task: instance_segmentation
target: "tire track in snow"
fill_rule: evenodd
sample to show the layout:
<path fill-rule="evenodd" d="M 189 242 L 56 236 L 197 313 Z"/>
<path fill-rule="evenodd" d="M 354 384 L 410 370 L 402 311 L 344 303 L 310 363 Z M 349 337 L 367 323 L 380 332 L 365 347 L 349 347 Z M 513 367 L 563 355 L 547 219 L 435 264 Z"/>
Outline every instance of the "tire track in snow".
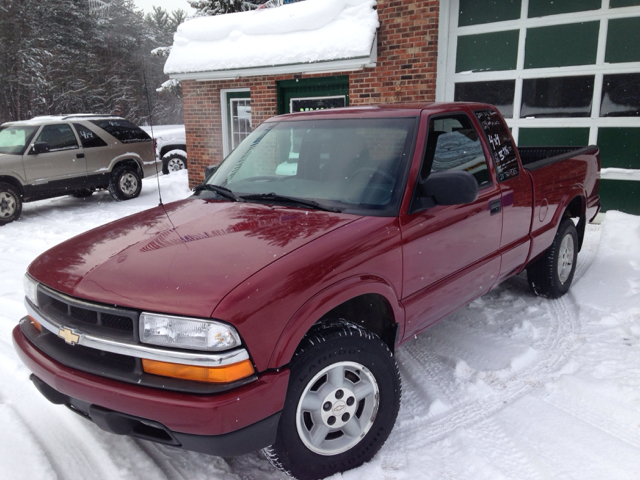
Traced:
<path fill-rule="evenodd" d="M 544 402 L 568 414 L 572 417 L 582 421 L 628 444 L 640 449 L 640 414 L 635 405 L 624 405 L 616 398 L 600 393 L 594 395 L 593 389 L 583 385 L 581 381 L 572 376 L 560 380 L 559 384 L 554 385 L 551 393 L 541 398 Z"/>
<path fill-rule="evenodd" d="M 529 309 L 544 311 L 534 331 L 539 333 L 543 324 L 544 335 L 531 339 L 530 347 L 535 351 L 535 355 L 525 355 L 522 363 L 498 370 L 480 370 L 469 365 L 481 366 L 483 362 L 499 364 L 501 345 L 517 353 L 517 343 L 503 330 L 482 330 L 482 324 L 478 327 L 464 317 L 481 317 L 482 313 L 469 306 L 448 317 L 398 352 L 398 358 L 405 367 L 401 369 L 405 389 L 411 392 L 410 401 L 402 404 L 398 422 L 401 437 L 408 437 L 424 446 L 440 440 L 461 427 L 477 424 L 483 421 L 529 391 L 559 377 L 561 370 L 580 343 L 579 307 L 570 293 L 556 300 L 524 298 Z M 436 376 L 430 375 L 424 393 L 452 407 L 442 411 L 431 411 L 426 399 L 420 399 L 420 391 L 425 379 L 419 377 L 418 372 L 434 372 L 433 368 L 423 363 L 433 361 L 433 356 L 420 351 L 429 349 L 440 356 L 449 357 L 454 366 Z M 506 317 L 516 316 L 521 312 L 516 299 L 510 308 L 512 297 L 506 290 L 512 287 L 519 291 L 523 279 L 517 278 L 500 286 L 485 296 L 493 309 L 504 309 Z M 590 226 L 583 249 L 584 255 L 579 255 L 576 270 L 577 280 L 584 274 L 595 257 L 600 236 L 600 228 Z M 483 345 L 473 346 L 479 335 L 484 337 Z M 490 351 L 486 351 L 487 343 L 495 345 Z"/>

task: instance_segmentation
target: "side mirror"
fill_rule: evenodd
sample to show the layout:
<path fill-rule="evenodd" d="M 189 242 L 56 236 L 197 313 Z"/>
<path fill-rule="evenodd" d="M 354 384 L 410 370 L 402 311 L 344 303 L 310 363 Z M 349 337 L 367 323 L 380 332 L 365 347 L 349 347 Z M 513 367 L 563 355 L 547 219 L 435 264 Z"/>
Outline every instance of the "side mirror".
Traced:
<path fill-rule="evenodd" d="M 206 167 L 205 168 L 205 182 L 216 172 L 219 166 L 219 164 L 217 165 L 210 165 Z"/>
<path fill-rule="evenodd" d="M 419 186 L 419 190 L 421 197 L 432 198 L 437 205 L 459 205 L 471 203 L 477 199 L 479 191 L 479 186 L 474 176 L 467 172 L 458 170 L 446 170 L 448 171 L 432 172 L 427 179 L 420 181 Z"/>
<path fill-rule="evenodd" d="M 37 142 L 35 143 L 34 143 L 30 153 L 36 155 L 42 153 L 46 153 L 50 151 L 50 149 L 47 142 Z"/>

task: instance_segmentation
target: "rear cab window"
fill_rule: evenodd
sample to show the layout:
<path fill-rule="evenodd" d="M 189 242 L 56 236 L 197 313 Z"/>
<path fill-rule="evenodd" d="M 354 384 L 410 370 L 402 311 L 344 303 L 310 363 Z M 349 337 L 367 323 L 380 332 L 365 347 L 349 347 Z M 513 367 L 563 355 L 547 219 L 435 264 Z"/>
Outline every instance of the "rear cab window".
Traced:
<path fill-rule="evenodd" d="M 497 176 L 499 183 L 519 175 L 520 171 L 519 164 L 516 155 L 516 150 L 514 146 L 508 129 L 498 113 L 492 110 L 479 110 L 474 113 L 486 136 L 487 142 L 493 158 Z"/>
<path fill-rule="evenodd" d="M 122 119 L 106 119 L 104 120 L 91 120 L 91 122 L 111 135 L 123 144 L 151 141 L 151 137 L 143 130 L 129 121 Z"/>

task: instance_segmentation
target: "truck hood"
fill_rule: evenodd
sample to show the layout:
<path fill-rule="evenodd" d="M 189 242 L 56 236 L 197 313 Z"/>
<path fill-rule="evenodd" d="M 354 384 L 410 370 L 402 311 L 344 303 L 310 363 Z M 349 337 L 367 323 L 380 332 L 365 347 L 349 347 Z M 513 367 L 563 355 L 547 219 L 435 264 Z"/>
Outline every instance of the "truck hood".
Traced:
<path fill-rule="evenodd" d="M 62 243 L 40 255 L 29 267 L 29 273 L 37 280 L 59 292 L 92 301 L 151 311 L 202 317 L 208 317 L 225 295 L 250 276 L 283 256 L 325 234 L 360 218 L 353 215 L 247 203 L 210 201 L 192 197 L 185 200 L 154 208 L 97 228 Z"/>

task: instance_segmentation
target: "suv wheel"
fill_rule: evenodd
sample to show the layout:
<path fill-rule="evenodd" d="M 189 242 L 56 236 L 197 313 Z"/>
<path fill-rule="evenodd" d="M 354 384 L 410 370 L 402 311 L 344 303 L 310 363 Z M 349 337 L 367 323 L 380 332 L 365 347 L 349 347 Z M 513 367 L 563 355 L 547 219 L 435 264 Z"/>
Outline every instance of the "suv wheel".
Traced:
<path fill-rule="evenodd" d="M 7 183 L 0 183 L 0 226 L 4 225 L 18 219 L 20 216 L 22 208 L 22 201 L 19 194 L 14 187 Z"/>
<path fill-rule="evenodd" d="M 168 155 L 163 158 L 163 166 L 162 170 L 164 174 L 168 174 L 174 172 L 188 168 L 187 167 L 187 161 L 186 157 L 177 153 Z"/>
<path fill-rule="evenodd" d="M 289 386 L 277 433 L 276 442 L 263 451 L 274 466 L 299 479 L 319 479 L 357 467 L 370 460 L 385 442 L 394 425 L 400 405 L 401 385 L 398 369 L 392 354 L 379 337 L 357 325 L 341 320 L 318 326 L 305 339 L 292 360 Z"/>
<path fill-rule="evenodd" d="M 116 200 L 127 200 L 135 198 L 139 196 L 141 189 L 141 178 L 137 170 L 129 166 L 126 165 L 115 168 L 112 173 L 108 189 L 112 197 Z"/>

